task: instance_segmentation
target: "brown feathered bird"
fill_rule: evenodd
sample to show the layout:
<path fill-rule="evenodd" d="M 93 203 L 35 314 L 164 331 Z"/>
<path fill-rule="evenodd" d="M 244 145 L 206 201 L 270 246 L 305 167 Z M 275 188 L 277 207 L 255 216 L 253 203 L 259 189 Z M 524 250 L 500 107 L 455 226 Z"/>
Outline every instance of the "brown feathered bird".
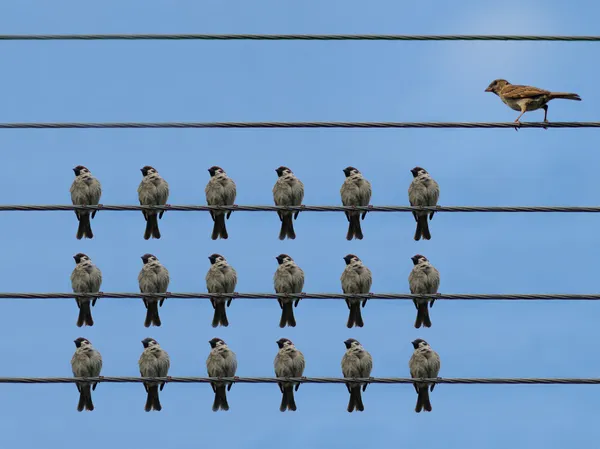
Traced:
<path fill-rule="evenodd" d="M 548 108 L 547 104 L 550 100 L 557 99 L 566 99 L 570 100 L 581 101 L 580 95 L 574 93 L 556 92 L 552 92 L 534 87 L 530 86 L 514 85 L 503 79 L 495 79 L 485 90 L 485 92 L 492 92 L 499 96 L 502 101 L 512 109 L 521 112 L 521 113 L 514 122 L 520 125 L 519 120 L 525 112 L 537 110 L 541 108 L 544 110 L 544 122 L 548 122 L 547 117 Z"/>

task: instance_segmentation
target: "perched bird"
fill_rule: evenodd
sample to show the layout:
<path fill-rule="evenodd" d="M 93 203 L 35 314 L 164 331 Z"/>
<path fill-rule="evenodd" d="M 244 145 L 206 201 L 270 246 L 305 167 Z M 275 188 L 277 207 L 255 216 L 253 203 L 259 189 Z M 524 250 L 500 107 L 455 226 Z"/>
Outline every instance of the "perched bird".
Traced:
<path fill-rule="evenodd" d="M 279 264 L 274 276 L 274 287 L 276 293 L 301 293 L 304 285 L 304 272 L 294 261 L 291 257 L 286 254 L 281 254 L 275 258 Z M 296 323 L 292 307 L 293 299 L 279 298 L 278 301 L 282 311 L 281 319 L 279 326 L 282 328 L 286 326 L 295 327 Z M 298 297 L 295 304 L 299 301 Z"/>
<path fill-rule="evenodd" d="M 206 282 L 208 293 L 234 293 L 237 282 L 237 274 L 234 268 L 230 266 L 222 255 L 216 254 L 212 254 L 209 258 L 211 265 L 206 276 Z M 215 297 L 210 299 L 215 311 L 212 323 L 212 327 L 222 326 L 227 327 L 229 323 L 227 318 L 225 304 L 229 307 L 231 303 L 232 299 L 228 299 Z"/>
<path fill-rule="evenodd" d="M 415 379 L 428 378 L 437 378 L 438 376 L 441 364 L 439 355 L 433 351 L 427 342 L 422 339 L 415 339 L 412 343 L 415 350 L 409 361 L 409 366 L 411 377 Z M 429 412 L 433 410 L 430 402 L 428 386 L 432 392 L 436 383 L 415 382 L 413 385 L 418 395 L 415 412 L 420 413 L 422 409 Z"/>
<path fill-rule="evenodd" d="M 168 270 L 161 264 L 157 257 L 151 254 L 144 254 L 141 258 L 143 262 L 143 266 L 138 276 L 139 287 L 141 293 L 166 293 L 169 285 L 170 279 Z M 147 310 L 144 326 L 148 327 L 152 325 L 157 326 L 161 326 L 161 322 L 158 309 L 159 303 L 159 298 L 153 297 L 144 297 L 143 300 Z M 165 298 L 160 298 L 160 306 L 162 306 Z"/>
<path fill-rule="evenodd" d="M 418 254 L 417 254 L 411 258 L 414 265 L 408 278 L 411 294 L 434 294 L 438 292 L 440 281 L 440 275 L 438 270 L 432 266 L 426 257 Z M 432 326 L 429 315 L 428 306 L 432 307 L 436 299 L 412 299 L 417 311 L 417 315 L 414 327 L 419 328 L 423 325 L 428 328 Z"/>
<path fill-rule="evenodd" d="M 237 369 L 237 359 L 235 354 L 221 338 L 214 338 L 209 341 L 211 349 L 206 362 L 208 376 L 213 378 L 234 377 Z M 231 390 L 232 382 L 210 382 L 215 395 L 212 410 L 217 411 L 221 409 L 225 411 L 229 410 L 229 406 L 227 401 L 226 390 Z"/>
<path fill-rule="evenodd" d="M 208 169 L 211 177 L 205 189 L 206 198 L 208 206 L 230 206 L 234 204 L 236 196 L 236 183 L 230 178 L 229 178 L 223 169 L 217 166 L 213 166 Z M 227 211 L 211 210 L 210 213 L 214 223 L 213 231 L 211 237 L 213 241 L 218 238 L 227 239 L 228 235 L 225 222 L 225 213 L 228 220 L 232 212 L 231 210 Z"/>
<path fill-rule="evenodd" d="M 501 100 L 512 109 L 521 113 L 514 122 L 520 125 L 519 120 L 525 112 L 537 110 L 541 108 L 544 110 L 544 122 L 548 123 L 547 116 L 548 108 L 547 103 L 554 99 L 566 99 L 570 100 L 581 101 L 580 95 L 574 93 L 552 92 L 534 87 L 530 86 L 514 85 L 503 79 L 495 79 L 485 90 L 485 92 L 492 92 L 501 98 Z"/>
<path fill-rule="evenodd" d="M 102 282 L 102 273 L 92 262 L 88 256 L 82 253 L 79 253 L 73 256 L 76 265 L 70 277 L 73 291 L 75 293 L 99 293 Z M 90 299 L 92 303 L 91 305 L 94 306 L 97 299 L 95 296 L 93 299 L 86 297 L 76 297 L 76 302 L 79 308 L 79 314 L 76 326 L 81 327 L 85 325 L 89 326 L 93 326 L 94 322 L 91 314 Z"/>
<path fill-rule="evenodd" d="M 145 206 L 165 206 L 169 195 L 169 184 L 159 174 L 156 169 L 150 166 L 144 166 L 141 170 L 143 178 L 138 188 L 138 194 L 140 205 Z M 146 227 L 144 235 L 145 240 L 152 238 L 161 239 L 158 223 L 158 219 L 163 217 L 164 210 L 159 211 L 153 210 L 142 210 L 146 223 Z"/>
<path fill-rule="evenodd" d="M 436 206 L 439 198 L 439 185 L 429 174 L 426 170 L 420 167 L 416 167 L 411 170 L 413 178 L 408 190 L 409 201 L 411 206 Z M 435 212 L 419 211 L 413 211 L 413 216 L 417 224 L 414 240 L 418 241 L 422 237 L 426 240 L 430 240 L 431 236 L 428 225 L 427 215 L 431 221 Z"/>
<path fill-rule="evenodd" d="M 370 201 L 372 191 L 370 182 L 363 177 L 359 170 L 350 166 L 343 170 L 346 177 L 340 191 L 343 206 L 368 206 Z M 347 240 L 351 240 L 354 238 L 361 240 L 363 237 L 360 222 L 361 211 L 346 211 L 345 213 L 349 222 L 349 226 L 347 236 Z M 367 212 L 361 212 L 363 221 Z"/>
<path fill-rule="evenodd" d="M 138 362 L 140 373 L 142 378 L 163 377 L 167 377 L 170 366 L 170 361 L 168 353 L 162 349 L 156 340 L 151 338 L 145 338 L 142 342 L 144 349 Z M 148 412 L 152 410 L 160 411 L 162 408 L 159 398 L 159 384 L 161 392 L 164 388 L 165 382 L 144 382 L 144 386 L 147 393 L 147 400 L 145 406 L 145 411 Z"/>
<path fill-rule="evenodd" d="M 351 338 L 343 342 L 347 349 L 342 359 L 341 365 L 343 374 L 345 378 L 369 378 L 373 365 L 373 361 L 371 356 L 357 340 Z M 361 385 L 363 393 L 365 391 L 368 383 L 347 383 L 346 385 L 351 397 L 346 411 L 351 412 L 355 410 L 360 411 L 364 411 L 364 407 L 361 395 Z"/>
<path fill-rule="evenodd" d="M 302 377 L 305 367 L 305 359 L 301 351 L 300 352 L 288 338 L 282 338 L 277 341 L 279 349 L 274 361 L 274 366 L 276 377 L 281 378 L 294 378 Z M 294 388 L 297 391 L 301 383 L 289 382 L 278 382 L 282 395 L 282 399 L 279 411 L 283 412 L 287 410 L 296 411 L 297 409 L 294 397 Z"/>
<path fill-rule="evenodd" d="M 102 191 L 100 183 L 85 166 L 79 165 L 72 169 L 75 174 L 75 178 L 70 188 L 72 204 L 76 206 L 94 206 L 99 204 Z M 79 222 L 76 239 L 89 238 L 93 238 L 93 233 L 91 228 L 90 215 L 90 211 L 80 210 L 74 210 Z M 97 211 L 93 210 L 91 213 L 91 218 L 94 218 Z"/>
<path fill-rule="evenodd" d="M 93 348 L 91 342 L 83 337 L 80 337 L 74 340 L 76 348 L 75 352 L 71 360 L 72 371 L 74 377 L 79 378 L 83 377 L 88 378 L 99 377 L 102 366 L 102 359 L 101 355 L 97 350 Z M 77 409 L 80 412 L 84 410 L 94 411 L 94 406 L 92 400 L 91 391 L 96 389 L 97 382 L 77 382 L 77 387 L 80 394 Z"/>
<path fill-rule="evenodd" d="M 362 262 L 356 255 L 349 254 L 344 257 L 346 265 L 341 277 L 341 281 L 342 289 L 344 294 L 363 294 L 370 293 L 370 289 L 372 284 L 372 273 Z M 345 301 L 350 311 L 347 325 L 348 329 L 354 326 L 361 327 L 364 325 L 360 308 L 361 299 L 347 299 Z M 363 307 L 367 304 L 367 298 L 362 301 Z"/>
<path fill-rule="evenodd" d="M 304 185 L 294 174 L 290 169 L 284 166 L 280 166 L 276 170 L 278 178 L 273 188 L 273 194 L 275 205 L 280 206 L 301 206 L 304 195 Z M 280 241 L 286 238 L 296 239 L 292 218 L 297 219 L 299 211 L 292 212 L 290 211 L 278 211 L 278 215 L 281 221 L 281 228 L 279 236 Z"/>

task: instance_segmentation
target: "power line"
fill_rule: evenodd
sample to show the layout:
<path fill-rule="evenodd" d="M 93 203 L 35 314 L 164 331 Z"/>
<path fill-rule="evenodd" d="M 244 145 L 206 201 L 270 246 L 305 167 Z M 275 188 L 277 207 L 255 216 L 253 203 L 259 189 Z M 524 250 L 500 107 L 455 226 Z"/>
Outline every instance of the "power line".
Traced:
<path fill-rule="evenodd" d="M 420 41 L 554 41 L 577 42 L 595 42 L 600 41 L 600 36 L 536 35 L 404 35 L 356 34 L 235 34 L 52 34 L 50 35 L 0 35 L 0 40 L 269 40 L 340 41 Z"/>
<path fill-rule="evenodd" d="M 144 297 L 152 297 L 174 299 L 208 299 L 212 298 L 255 299 L 336 299 L 400 300 L 410 300 L 422 298 L 441 300 L 539 300 L 572 300 L 593 301 L 600 300 L 600 294 L 497 294 L 446 294 L 442 293 L 432 294 L 384 293 L 353 294 L 333 293 L 299 293 L 295 294 L 259 293 L 213 293 L 201 292 L 179 293 L 136 293 L 122 292 L 72 293 L 28 293 L 0 292 L 0 299 L 72 299 L 76 296 L 79 297 L 121 299 L 134 299 Z"/>
<path fill-rule="evenodd" d="M 152 122 L 142 123 L 138 122 L 86 123 L 64 122 L 66 123 L 0 123 L 0 129 L 70 129 L 75 128 L 79 129 L 100 128 L 180 128 L 465 128 L 469 129 L 478 128 L 509 128 L 514 129 L 516 125 L 514 122 L 376 122 Z M 522 122 L 519 128 L 600 128 L 600 122 Z"/>

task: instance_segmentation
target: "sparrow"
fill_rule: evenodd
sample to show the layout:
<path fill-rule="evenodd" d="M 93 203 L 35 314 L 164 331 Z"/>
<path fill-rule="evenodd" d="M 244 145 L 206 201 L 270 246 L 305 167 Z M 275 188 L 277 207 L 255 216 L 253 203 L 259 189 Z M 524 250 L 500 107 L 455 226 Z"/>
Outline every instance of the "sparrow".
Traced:
<path fill-rule="evenodd" d="M 544 122 L 548 123 L 547 116 L 548 108 L 547 104 L 550 100 L 557 99 L 566 99 L 570 100 L 581 101 L 580 95 L 574 93 L 552 92 L 534 87 L 530 86 L 514 85 L 503 79 L 495 79 L 485 90 L 485 92 L 492 92 L 501 98 L 501 100 L 512 109 L 521 113 L 514 122 L 520 125 L 519 120 L 525 112 L 537 110 L 541 108 L 544 110 Z"/>
<path fill-rule="evenodd" d="M 276 170 L 278 178 L 273 188 L 273 194 L 275 205 L 280 206 L 301 206 L 304 195 L 304 185 L 294 174 L 290 169 L 284 166 L 280 166 Z M 300 211 L 290 212 L 292 211 L 277 211 L 278 215 L 281 221 L 281 229 L 279 235 L 279 240 L 284 240 L 286 237 L 290 239 L 295 239 L 296 237 L 293 225 L 292 214 L 296 220 Z"/>
<path fill-rule="evenodd" d="M 234 293 L 237 282 L 237 274 L 234 268 L 230 266 L 222 255 L 216 254 L 212 254 L 209 258 L 211 265 L 206 276 L 206 282 L 208 293 Z M 229 325 L 226 313 L 225 302 L 229 308 L 232 298 L 227 299 L 223 298 L 210 298 L 211 302 L 215 311 L 212 323 L 212 327 L 216 327 L 220 325 L 226 327 Z"/>
<path fill-rule="evenodd" d="M 426 378 L 437 378 L 438 376 L 441 364 L 439 355 L 433 351 L 427 342 L 422 339 L 417 339 L 412 342 L 414 348 L 414 352 L 409 361 L 409 366 L 411 378 L 415 379 Z M 428 386 L 432 392 L 436 383 L 430 383 L 416 382 L 413 385 L 418 395 L 415 412 L 420 413 L 422 409 L 429 412 L 433 410 L 429 398 Z"/>
<path fill-rule="evenodd" d="M 139 199 L 140 205 L 145 206 L 165 206 L 169 195 L 169 184 L 159 174 L 156 169 L 150 166 L 144 166 L 141 170 L 143 178 L 137 190 Z M 142 210 L 146 223 L 147 221 L 144 236 L 145 241 L 151 238 L 161 239 L 158 223 L 158 219 L 163 217 L 164 210 L 159 211 L 153 210 Z"/>
<path fill-rule="evenodd" d="M 436 206 L 439 198 L 439 186 L 436 181 L 432 178 L 426 170 L 420 167 L 416 167 L 411 170 L 413 178 L 408 190 L 409 201 L 411 206 L 415 207 L 420 206 Z M 431 221 L 435 212 L 419 211 L 413 211 L 413 216 L 417 224 L 414 240 L 417 241 L 422 237 L 426 240 L 430 240 L 431 236 L 428 225 L 427 215 Z"/>
<path fill-rule="evenodd" d="M 368 206 L 370 201 L 372 191 L 370 182 L 363 177 L 359 170 L 350 166 L 343 170 L 346 177 L 340 191 L 343 206 Z M 361 211 L 346 211 L 345 213 L 349 223 L 349 227 L 347 235 L 347 240 L 357 239 L 362 240 L 363 236 L 360 223 Z M 361 212 L 363 221 L 367 212 Z"/>
<path fill-rule="evenodd" d="M 302 377 L 305 367 L 305 359 L 301 351 L 300 352 L 288 338 L 281 338 L 276 342 L 279 349 L 274 361 L 274 366 L 276 377 L 281 378 L 297 378 Z M 282 399 L 279 411 L 284 412 L 287 410 L 296 411 L 297 409 L 294 398 L 294 389 L 297 391 L 301 383 L 289 382 L 278 382 L 282 395 Z"/>
<path fill-rule="evenodd" d="M 347 349 L 342 359 L 341 365 L 344 378 L 369 378 L 373 365 L 372 357 L 357 340 L 351 338 L 343 342 Z M 355 383 L 346 383 L 346 385 L 351 397 L 346 411 L 351 412 L 355 410 L 360 411 L 364 411 L 364 407 L 361 395 L 361 384 L 363 393 L 366 389 L 368 383 Z"/>
<path fill-rule="evenodd" d="M 236 196 L 236 183 L 230 178 L 229 178 L 223 169 L 217 166 L 213 166 L 208 169 L 211 177 L 205 189 L 206 198 L 208 206 L 230 206 L 234 204 Z M 213 231 L 211 237 L 213 241 L 218 238 L 227 239 L 228 237 L 225 221 L 225 213 L 228 220 L 232 211 L 211 210 L 210 213 L 214 223 Z"/>
<path fill-rule="evenodd" d="M 98 205 L 102 192 L 100 183 L 85 166 L 79 165 L 72 169 L 75 174 L 75 178 L 70 188 L 72 204 L 75 206 L 85 206 Z M 82 210 L 74 210 L 79 223 L 76 238 L 79 239 L 86 238 L 93 239 L 93 234 L 90 221 L 90 211 Z M 91 218 L 94 218 L 97 210 L 91 211 Z"/>
<path fill-rule="evenodd" d="M 362 262 L 357 255 L 349 254 L 344 257 L 346 266 L 341 276 L 341 281 L 342 289 L 344 294 L 363 294 L 370 293 L 370 289 L 372 284 L 372 273 Z M 348 328 L 352 328 L 353 326 L 362 327 L 364 326 L 360 308 L 361 298 L 346 298 L 345 301 L 350 311 L 347 326 Z M 362 308 L 367 304 L 367 298 L 362 301 Z"/>
<path fill-rule="evenodd" d="M 170 279 L 168 270 L 160 263 L 156 256 L 149 254 L 144 254 L 141 258 L 144 263 L 138 277 L 139 288 L 141 293 L 166 293 L 169 285 Z M 144 297 L 143 300 L 147 310 L 144 326 L 148 327 L 152 325 L 157 326 L 161 326 L 161 322 L 158 310 L 159 302 L 159 298 L 153 297 Z M 162 306 L 165 299 L 160 297 L 160 306 Z"/>
<path fill-rule="evenodd" d="M 75 293 L 99 293 L 102 282 L 102 275 L 100 270 L 94 265 L 89 257 L 81 252 L 73 256 L 76 265 L 70 277 L 73 291 Z M 79 314 L 76 326 L 81 327 L 85 325 L 89 326 L 93 326 L 94 322 L 91 314 L 90 299 L 93 307 L 98 297 L 76 297 L 76 302 L 79 308 Z"/>
<path fill-rule="evenodd" d="M 211 350 L 206 361 L 207 371 L 209 377 L 213 378 L 234 377 L 237 369 L 237 359 L 235 354 L 226 344 L 221 338 L 214 338 L 209 341 Z M 229 410 L 229 406 L 227 401 L 226 390 L 231 390 L 232 382 L 210 382 L 215 395 L 212 410 L 217 411 L 221 409 L 225 411 Z"/>
<path fill-rule="evenodd" d="M 170 366 L 170 361 L 168 353 L 162 349 L 156 340 L 151 338 L 145 338 L 142 342 L 144 349 L 138 362 L 140 373 L 142 378 L 163 377 L 167 377 Z M 159 384 L 161 392 L 164 388 L 165 382 L 144 382 L 144 386 L 147 393 L 147 400 L 145 406 L 145 411 L 148 412 L 152 410 L 160 411 L 162 408 L 159 398 Z"/>
<path fill-rule="evenodd" d="M 274 287 L 276 293 L 301 293 L 304 285 L 304 272 L 294 261 L 291 257 L 285 254 L 281 254 L 275 258 L 279 264 L 274 276 Z M 295 327 L 296 325 L 292 304 L 295 299 L 287 298 L 277 298 L 282 311 L 279 327 L 282 328 L 286 326 Z M 296 306 L 300 299 L 296 298 Z"/>
<path fill-rule="evenodd" d="M 102 366 L 102 358 L 100 353 L 92 347 L 91 342 L 83 337 L 80 337 L 74 340 L 76 348 L 75 352 L 71 360 L 72 371 L 74 377 L 79 378 L 83 377 L 88 378 L 99 377 Z M 88 382 L 77 382 L 76 384 L 80 394 L 77 409 L 80 412 L 84 410 L 94 411 L 94 406 L 92 400 L 91 391 L 96 389 L 97 382 L 92 383 Z"/>
<path fill-rule="evenodd" d="M 440 275 L 438 270 L 432 266 L 426 257 L 418 254 L 417 254 L 411 258 L 414 266 L 408 278 L 411 294 L 434 294 L 438 292 L 440 281 Z M 417 311 L 417 316 L 414 327 L 419 328 L 423 325 L 428 328 L 432 326 L 429 315 L 428 306 L 432 307 L 436 299 L 412 299 Z"/>

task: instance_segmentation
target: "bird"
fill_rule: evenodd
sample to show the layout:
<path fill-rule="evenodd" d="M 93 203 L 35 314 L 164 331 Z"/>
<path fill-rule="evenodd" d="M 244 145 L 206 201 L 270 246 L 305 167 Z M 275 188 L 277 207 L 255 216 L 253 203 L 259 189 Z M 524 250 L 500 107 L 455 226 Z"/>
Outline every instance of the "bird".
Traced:
<path fill-rule="evenodd" d="M 414 352 L 409 361 L 409 366 L 411 378 L 415 379 L 428 378 L 437 378 L 438 376 L 441 364 L 439 355 L 431 349 L 430 345 L 424 340 L 420 338 L 412 341 Z M 432 409 L 430 401 L 428 387 L 432 392 L 436 383 L 413 382 L 413 385 L 418 395 L 415 412 L 420 413 L 423 409 L 431 413 Z"/>
<path fill-rule="evenodd" d="M 225 258 L 222 255 L 214 253 L 209 258 L 211 265 L 206 276 L 206 282 L 208 293 L 234 293 L 237 282 L 237 274 L 234 268 L 230 266 Z M 230 306 L 232 298 L 227 299 L 215 297 L 210 299 L 215 310 L 212 323 L 212 327 L 222 326 L 226 327 L 229 325 L 227 317 L 225 305 Z"/>
<path fill-rule="evenodd" d="M 429 174 L 424 168 L 418 167 L 414 167 L 411 171 L 413 178 L 408 190 L 409 201 L 411 206 L 415 207 L 422 206 L 436 206 L 439 198 L 439 185 Z M 431 221 L 435 212 L 421 211 L 413 211 L 413 216 L 417 224 L 414 240 L 418 241 L 422 236 L 424 240 L 430 240 L 431 236 L 428 225 L 427 215 Z"/>
<path fill-rule="evenodd" d="M 365 350 L 361 344 L 356 340 L 352 338 L 343 341 L 347 349 L 342 359 L 341 365 L 344 378 L 370 378 L 373 365 L 373 361 L 369 352 Z M 350 394 L 349 403 L 347 409 L 348 412 L 359 411 L 364 411 L 364 407 L 361 395 L 361 385 L 363 393 L 366 389 L 367 383 L 354 382 L 350 383 L 345 383 Z"/>
<path fill-rule="evenodd" d="M 281 254 L 275 258 L 279 264 L 274 276 L 274 287 L 276 293 L 301 293 L 304 285 L 304 272 L 294 261 L 288 254 Z M 277 298 L 282 311 L 279 327 L 282 328 L 286 326 L 295 327 L 296 323 L 293 310 L 293 305 L 294 299 L 290 298 Z M 296 305 L 300 299 L 296 298 Z"/>
<path fill-rule="evenodd" d="M 282 338 L 276 342 L 279 349 L 274 361 L 274 369 L 277 378 L 296 378 L 303 377 L 303 373 L 305 368 L 305 359 L 303 354 L 294 345 L 290 339 Z M 294 389 L 297 391 L 301 383 L 293 382 L 278 382 L 282 395 L 282 399 L 279 411 L 284 412 L 288 410 L 296 412 L 297 408 L 294 397 Z"/>
<path fill-rule="evenodd" d="M 208 376 L 213 378 L 234 377 L 237 369 L 237 360 L 236 355 L 221 338 L 214 338 L 209 341 L 211 349 L 206 362 Z M 226 390 L 231 390 L 232 382 L 211 382 L 211 386 L 215 394 L 212 410 L 215 411 L 222 410 L 226 411 L 230 409 L 227 401 Z"/>
<path fill-rule="evenodd" d="M 97 350 L 93 348 L 91 342 L 83 337 L 80 337 L 74 340 L 76 349 L 71 361 L 73 376 L 77 378 L 92 378 L 99 377 L 102 367 L 102 359 L 101 355 Z M 96 389 L 97 382 L 77 382 L 76 385 L 80 395 L 77 410 L 80 412 L 84 410 L 93 411 L 94 407 L 92 399 L 91 391 Z"/>
<path fill-rule="evenodd" d="M 304 195 L 304 185 L 294 174 L 288 167 L 280 166 L 276 171 L 278 178 L 273 188 L 273 197 L 276 206 L 301 206 Z M 299 211 L 292 212 L 290 211 L 277 211 L 278 215 L 281 221 L 281 229 L 279 235 L 279 240 L 284 240 L 285 238 L 296 239 L 292 218 L 297 219 Z"/>
<path fill-rule="evenodd" d="M 141 182 L 137 190 L 139 199 L 140 205 L 145 206 L 165 206 L 169 196 L 169 186 L 166 180 L 161 177 L 156 169 L 150 166 L 144 166 L 141 170 L 143 177 Z M 152 238 L 160 239 L 161 236 L 158 224 L 158 219 L 163 217 L 164 211 L 150 210 L 142 210 L 146 223 L 146 227 L 144 235 L 145 240 Z"/>
<path fill-rule="evenodd" d="M 541 108 L 544 110 L 544 123 L 547 123 L 548 102 L 554 99 L 566 99 L 570 100 L 581 101 L 580 95 L 574 93 L 552 92 L 542 89 L 530 86 L 518 85 L 514 85 L 503 79 L 495 79 L 485 90 L 485 92 L 491 92 L 499 96 L 502 101 L 512 109 L 521 113 L 514 122 L 520 125 L 519 120 L 525 112 L 537 110 Z"/>
<path fill-rule="evenodd" d="M 205 188 L 206 199 L 209 206 L 232 206 L 236 198 L 236 185 L 234 181 L 228 177 L 225 171 L 221 167 L 213 166 L 208 170 L 211 177 Z M 209 210 L 214 223 L 211 239 L 214 240 L 218 238 L 227 239 L 228 235 L 225 222 L 225 213 L 228 220 L 232 211 Z"/>
<path fill-rule="evenodd" d="M 170 359 L 168 353 L 160 347 L 159 343 L 154 338 L 145 338 L 142 342 L 144 349 L 138 362 L 140 373 L 142 378 L 164 377 L 168 377 L 168 373 L 170 366 Z M 159 398 L 159 384 L 161 392 L 164 388 L 165 382 L 144 382 L 144 386 L 147 393 L 147 398 L 144 411 L 148 412 L 152 410 L 160 411 L 162 408 Z"/>
<path fill-rule="evenodd" d="M 170 279 L 168 270 L 162 265 L 156 256 L 147 253 L 142 256 L 143 265 L 138 277 L 139 288 L 141 293 L 166 293 L 169 285 Z M 144 326 L 148 327 L 152 325 L 157 326 L 161 326 L 161 322 L 158 309 L 159 303 L 159 298 L 153 297 L 142 297 L 147 310 Z M 160 306 L 162 306 L 165 299 L 160 297 Z"/>
<path fill-rule="evenodd" d="M 370 289 L 372 284 L 372 273 L 355 254 L 348 254 L 343 258 L 346 264 L 346 266 L 341 276 L 341 281 L 342 289 L 344 294 L 363 294 L 370 293 Z M 361 303 L 361 299 L 357 298 L 346 298 L 345 301 L 350 311 L 348 320 L 347 327 L 351 328 L 355 326 L 360 327 L 364 326 L 360 308 Z M 367 298 L 362 301 L 362 308 L 367 304 Z"/>
<path fill-rule="evenodd" d="M 364 178 L 360 171 L 353 167 L 349 166 L 343 170 L 346 178 L 341 188 L 340 192 L 343 206 L 361 206 L 365 207 L 369 205 L 372 191 L 370 182 Z M 348 233 L 346 239 L 351 240 L 355 238 L 362 241 L 363 237 L 360 222 L 361 211 L 346 211 L 345 213 L 349 223 Z M 361 213 L 363 221 L 367 212 L 365 211 Z"/>
<path fill-rule="evenodd" d="M 434 267 L 430 263 L 426 257 L 419 254 L 417 254 L 411 258 L 414 265 L 408 278 L 411 294 L 434 294 L 438 292 L 440 281 L 440 275 L 438 270 Z M 431 321 L 429 316 L 428 303 L 431 308 L 436 299 L 412 299 L 417 311 L 417 315 L 414 327 L 419 328 L 423 325 L 428 328 L 431 327 Z"/>
<path fill-rule="evenodd" d="M 72 288 L 74 293 L 99 293 L 102 282 L 102 273 L 93 263 L 87 255 L 83 253 L 78 253 L 73 256 L 76 265 L 70 277 Z M 92 317 L 90 303 L 90 297 L 78 296 L 76 302 L 79 308 L 79 313 L 77 323 L 77 327 L 81 327 L 85 325 L 89 326 L 93 326 L 94 322 Z M 91 306 L 94 306 L 98 297 L 91 298 Z"/>
<path fill-rule="evenodd" d="M 94 206 L 98 205 L 101 197 L 102 191 L 100 182 L 92 175 L 88 168 L 82 165 L 79 165 L 73 168 L 75 178 L 70 188 L 71 199 L 74 206 Z M 82 210 L 74 210 L 79 223 L 76 238 L 79 240 L 83 238 L 93 238 L 93 233 L 91 228 L 90 215 L 90 211 Z M 91 212 L 91 218 L 94 219 L 97 209 Z"/>

